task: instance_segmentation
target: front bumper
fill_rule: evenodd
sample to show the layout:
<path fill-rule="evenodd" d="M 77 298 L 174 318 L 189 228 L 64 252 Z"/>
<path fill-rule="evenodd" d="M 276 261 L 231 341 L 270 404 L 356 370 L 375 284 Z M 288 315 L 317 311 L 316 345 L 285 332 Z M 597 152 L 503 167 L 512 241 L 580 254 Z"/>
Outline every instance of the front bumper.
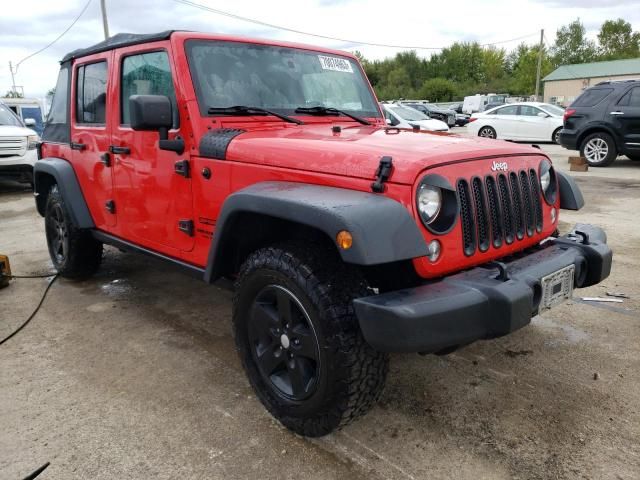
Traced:
<path fill-rule="evenodd" d="M 542 295 L 541 278 L 570 265 L 575 265 L 574 286 L 584 287 L 599 283 L 609 275 L 612 261 L 612 250 L 606 245 L 606 233 L 598 227 L 578 224 L 573 231 L 562 237 L 550 239 L 534 250 L 524 252 L 514 259 L 503 259 L 502 266 L 506 267 L 507 278 L 501 278 L 500 269 L 496 264 L 481 266 L 421 286 L 355 299 L 354 306 L 364 338 L 375 349 L 386 352 L 438 352 L 471 343 L 477 340 L 500 337 L 525 326 L 538 311 Z"/>

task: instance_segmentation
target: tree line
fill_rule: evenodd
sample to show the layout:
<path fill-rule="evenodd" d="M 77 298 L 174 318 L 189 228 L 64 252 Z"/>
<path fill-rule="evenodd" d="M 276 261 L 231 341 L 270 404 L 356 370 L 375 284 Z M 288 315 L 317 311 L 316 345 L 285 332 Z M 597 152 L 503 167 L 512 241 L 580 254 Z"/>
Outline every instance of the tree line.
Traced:
<path fill-rule="evenodd" d="M 520 44 L 511 51 L 494 47 L 483 47 L 477 42 L 457 42 L 426 59 L 419 57 L 414 50 L 397 53 L 394 57 L 381 60 L 367 60 L 360 52 L 356 52 L 380 100 L 404 98 L 428 99 L 433 102 L 460 100 L 465 96 L 480 93 L 507 93 L 520 96 L 532 95 L 535 91 L 536 72 L 540 45 Z M 542 78 L 561 65 L 640 57 L 640 32 L 634 31 L 630 23 L 622 19 L 604 21 L 595 42 L 587 38 L 584 25 L 578 19 L 557 30 L 554 42 L 549 48 L 543 46 L 541 72 Z"/>

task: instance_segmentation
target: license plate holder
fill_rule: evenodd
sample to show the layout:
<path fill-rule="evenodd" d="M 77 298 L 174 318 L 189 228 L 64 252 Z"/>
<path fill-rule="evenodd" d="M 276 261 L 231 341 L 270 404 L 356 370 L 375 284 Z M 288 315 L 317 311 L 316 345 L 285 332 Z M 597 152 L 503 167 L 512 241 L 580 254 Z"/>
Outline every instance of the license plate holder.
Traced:
<path fill-rule="evenodd" d="M 548 275 L 541 279 L 542 295 L 538 313 L 541 313 L 554 307 L 572 298 L 573 289 L 574 283 L 575 265 L 572 264 Z"/>

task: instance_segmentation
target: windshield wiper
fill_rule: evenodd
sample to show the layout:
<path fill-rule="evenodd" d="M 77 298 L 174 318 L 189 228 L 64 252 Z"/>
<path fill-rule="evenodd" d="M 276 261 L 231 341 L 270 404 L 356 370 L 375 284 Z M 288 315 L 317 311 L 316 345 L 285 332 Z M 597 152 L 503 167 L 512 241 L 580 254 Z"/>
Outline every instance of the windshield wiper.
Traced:
<path fill-rule="evenodd" d="M 365 119 L 349 113 L 345 111 L 330 107 L 318 106 L 313 107 L 300 107 L 295 110 L 296 113 L 306 113 L 314 115 L 343 115 L 348 117 L 364 125 L 371 125 L 371 123 Z"/>
<path fill-rule="evenodd" d="M 272 115 L 284 121 L 300 125 L 304 124 L 304 122 L 294 118 L 265 109 L 258 107 L 245 106 L 241 105 L 226 107 L 210 107 L 208 110 L 208 114 L 213 115 Z"/>

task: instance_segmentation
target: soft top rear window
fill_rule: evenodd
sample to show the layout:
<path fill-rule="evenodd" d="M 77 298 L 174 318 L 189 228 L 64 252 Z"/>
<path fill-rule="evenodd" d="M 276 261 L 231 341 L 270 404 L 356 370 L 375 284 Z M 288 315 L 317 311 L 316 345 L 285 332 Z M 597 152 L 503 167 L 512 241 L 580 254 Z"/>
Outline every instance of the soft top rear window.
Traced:
<path fill-rule="evenodd" d="M 613 90 L 612 88 L 590 88 L 581 94 L 571 105 L 571 107 L 591 107 L 596 105 L 608 96 Z"/>

